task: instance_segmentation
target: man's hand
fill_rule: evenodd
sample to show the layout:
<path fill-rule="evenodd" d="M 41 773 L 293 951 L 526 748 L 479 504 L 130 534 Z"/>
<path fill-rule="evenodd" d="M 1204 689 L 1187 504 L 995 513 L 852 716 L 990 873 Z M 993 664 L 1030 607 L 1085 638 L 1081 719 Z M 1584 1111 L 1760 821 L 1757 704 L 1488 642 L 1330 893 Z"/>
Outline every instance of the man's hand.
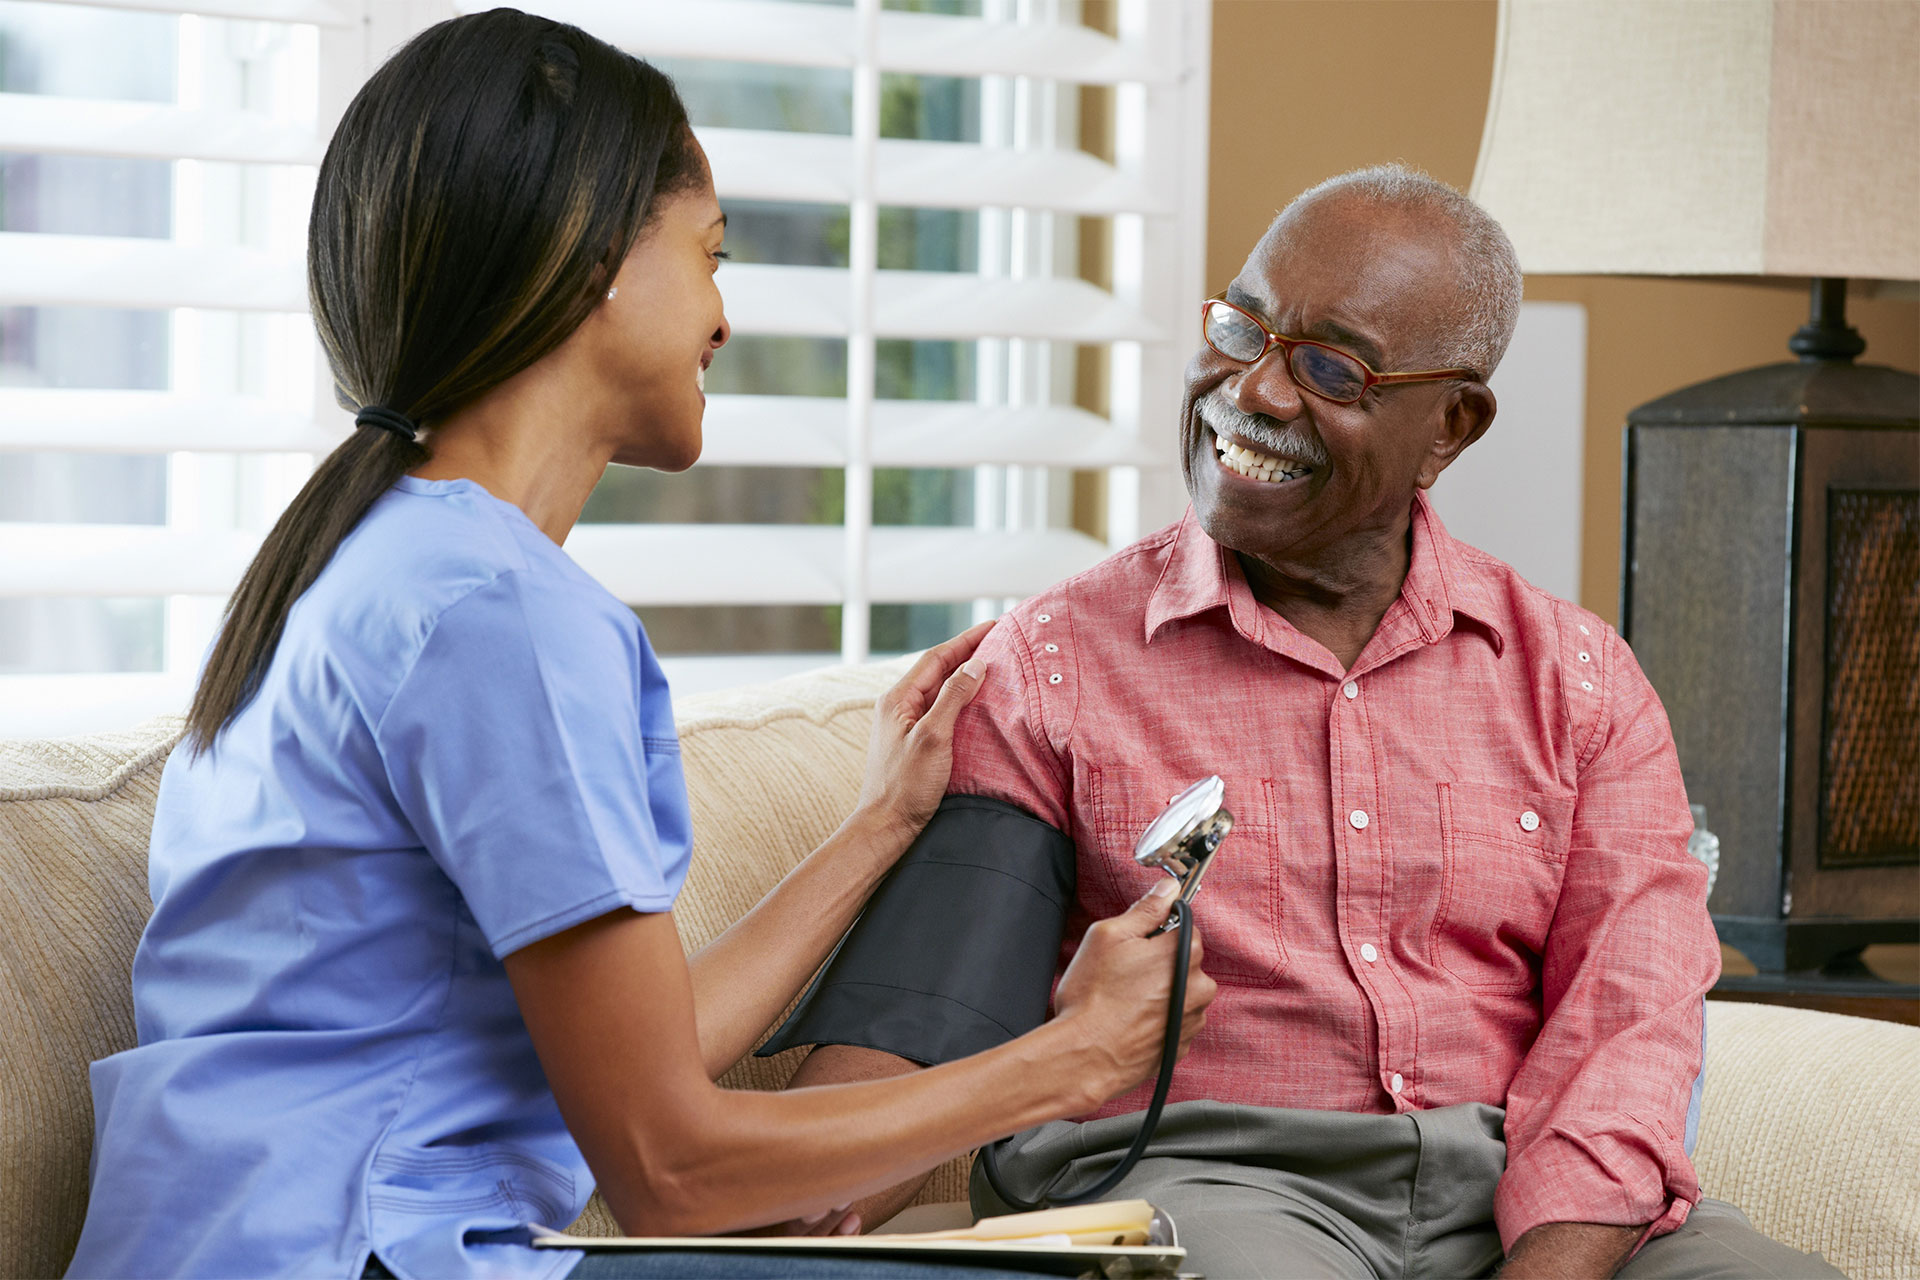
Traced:
<path fill-rule="evenodd" d="M 1586 1223 L 1545 1223 L 1523 1233 L 1497 1274 L 1501 1280 L 1607 1280 L 1625 1262 L 1646 1228 L 1642 1226 L 1616 1226 Z"/>

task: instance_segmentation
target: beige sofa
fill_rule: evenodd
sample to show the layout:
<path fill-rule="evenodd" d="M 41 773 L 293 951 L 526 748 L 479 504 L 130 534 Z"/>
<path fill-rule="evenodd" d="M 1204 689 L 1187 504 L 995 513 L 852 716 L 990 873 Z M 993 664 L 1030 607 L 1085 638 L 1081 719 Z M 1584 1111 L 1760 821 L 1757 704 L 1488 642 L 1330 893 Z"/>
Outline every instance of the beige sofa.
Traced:
<path fill-rule="evenodd" d="M 123 733 L 51 742 L 0 742 L 0 1184 L 0 1276 L 58 1275 L 69 1257 L 84 1214 L 91 1123 L 86 1063 L 133 1043 L 128 977 L 131 954 L 146 916 L 145 847 L 160 770 L 180 724 L 163 719 Z M 1811 1012 L 1714 1002 L 1709 1009 L 1708 1093 L 1696 1162 L 1708 1193 L 1741 1205 L 1762 1229 L 1803 1249 L 1819 1250 L 1858 1280 L 1920 1276 L 1920 1030 Z M 678 708 L 697 839 L 696 856 L 676 917 L 688 946 L 698 946 L 743 912 L 839 821 L 857 791 L 873 699 L 900 668 L 895 664 L 826 671 L 737 692 L 686 699 Z M 738 1066 L 725 1081 L 734 1087 L 777 1088 L 796 1065 L 790 1054 Z M 941 1169 L 921 1199 L 927 1203 L 965 1199 L 964 1161 Z M 597 1200 L 578 1229 L 611 1232 L 614 1227 Z"/>

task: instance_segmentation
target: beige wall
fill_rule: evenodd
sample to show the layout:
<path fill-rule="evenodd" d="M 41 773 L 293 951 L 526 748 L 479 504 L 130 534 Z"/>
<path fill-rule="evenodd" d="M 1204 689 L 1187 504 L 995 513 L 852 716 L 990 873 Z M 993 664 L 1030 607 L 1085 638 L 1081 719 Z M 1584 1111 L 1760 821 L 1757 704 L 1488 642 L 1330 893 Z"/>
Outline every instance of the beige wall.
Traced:
<path fill-rule="evenodd" d="M 1496 11 L 1495 0 L 1215 0 L 1209 195 L 1208 288 L 1223 287 L 1278 207 L 1320 178 L 1366 164 L 1399 159 L 1465 189 L 1472 177 L 1491 79 Z M 1609 619 L 1616 617 L 1619 574 L 1621 432 L 1627 410 L 1681 386 L 1740 369 L 1787 359 L 1786 337 L 1806 317 L 1805 289 L 1767 285 L 1625 278 L 1535 276 L 1526 281 L 1529 299 L 1582 302 L 1589 318 L 1585 491 L 1580 603 Z M 1920 369 L 1920 304 L 1879 299 L 1850 299 L 1849 317 L 1868 340 L 1868 361 Z M 1497 427 L 1480 448 L 1499 448 Z"/>

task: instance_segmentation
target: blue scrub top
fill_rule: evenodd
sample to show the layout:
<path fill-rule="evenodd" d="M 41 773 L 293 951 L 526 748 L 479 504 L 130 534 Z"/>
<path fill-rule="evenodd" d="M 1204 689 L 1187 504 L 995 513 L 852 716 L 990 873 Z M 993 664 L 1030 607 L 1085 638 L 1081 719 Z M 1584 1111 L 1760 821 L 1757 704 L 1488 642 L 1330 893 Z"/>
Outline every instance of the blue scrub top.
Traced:
<path fill-rule="evenodd" d="M 518 509 L 469 482 L 407 479 L 381 498 L 294 607 L 258 694 L 199 759 L 177 748 L 162 774 L 151 847 L 152 914 L 132 969 L 139 1046 L 92 1065 L 96 1131 L 89 1216 L 70 1273 L 77 1276 L 358 1276 L 372 1250 L 397 1276 L 561 1276 L 580 1258 L 487 1239 L 531 1221 L 562 1228 L 583 1209 L 594 1181 L 551 1096 L 499 958 L 610 910 L 666 911 L 686 875 L 691 828 L 666 682 L 633 613 L 592 580 Z"/>

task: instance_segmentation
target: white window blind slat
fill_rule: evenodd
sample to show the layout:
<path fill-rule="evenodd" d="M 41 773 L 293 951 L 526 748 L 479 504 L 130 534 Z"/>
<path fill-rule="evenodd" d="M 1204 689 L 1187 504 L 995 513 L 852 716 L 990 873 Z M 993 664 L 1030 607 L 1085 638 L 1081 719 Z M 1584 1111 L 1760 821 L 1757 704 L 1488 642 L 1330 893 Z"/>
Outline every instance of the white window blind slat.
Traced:
<path fill-rule="evenodd" d="M 1013 23 L 904 12 L 885 12 L 879 18 L 879 62 L 882 70 L 957 77 L 1024 76 L 1086 84 L 1171 83 L 1177 78 L 1174 67 L 1149 44 L 1122 41 L 1082 26 L 1047 22 Z"/>
<path fill-rule="evenodd" d="M 65 3 L 115 9 L 172 14 L 186 14 L 210 17 L 310 24 L 333 28 L 350 28 L 360 23 L 359 5 L 321 0 L 61 0 Z"/>
<path fill-rule="evenodd" d="M 765 604 L 833 604 L 842 600 L 844 531 L 834 525 L 577 525 L 566 542 L 567 552 L 622 601 L 636 605 L 710 605 L 749 600 Z M 132 597 L 161 595 L 226 596 L 257 550 L 259 534 L 233 529 L 199 531 L 153 526 L 0 524 L 0 597 Z M 984 596 L 1025 596 L 1089 566 L 1107 552 L 1103 542 L 1070 530 L 985 533 L 966 528 L 873 527 L 870 596 L 880 602 L 946 601 Z"/>
<path fill-rule="evenodd" d="M 9 738 L 53 738 L 124 730 L 156 716 L 183 714 L 191 699 L 193 687 L 190 675 L 177 672 L 113 672 L 0 675 L 0 725 Z"/>
<path fill-rule="evenodd" d="M 708 605 L 750 601 L 762 604 L 832 604 L 841 601 L 843 531 L 837 526 L 703 525 L 618 525 L 576 524 L 565 544 L 567 552 L 612 593 L 629 604 Z"/>
<path fill-rule="evenodd" d="M 249 453 L 268 452 L 329 453 L 344 436 L 345 415 L 328 427 L 316 424 L 310 412 L 256 396 L 193 396 L 161 391 L 89 390 L 0 387 L 0 453 L 37 451 L 128 453 L 196 451 Z"/>
<path fill-rule="evenodd" d="M 197 111 L 156 103 L 69 98 L 34 94 L 0 93 L 0 151 L 29 154 L 58 154 L 159 159 L 192 159 L 223 162 L 318 165 L 325 145 L 312 131 L 287 124 L 259 111 Z"/>
<path fill-rule="evenodd" d="M 984 534 L 974 528 L 876 527 L 869 569 L 873 598 L 884 602 L 932 602 L 983 597 L 1024 598 L 1091 567 L 1111 551 L 1104 542 L 1073 530 L 1057 528 Z"/>
<path fill-rule="evenodd" d="M 875 465 L 899 467 L 944 467 L 998 464 L 1090 468 L 1154 464 L 1160 459 L 1135 436 L 1117 431 L 1109 421 L 1089 411 L 1069 406 L 1012 406 L 914 401 L 877 401 L 875 408 Z"/>
<path fill-rule="evenodd" d="M 304 312 L 307 308 L 305 270 L 300 260 L 255 249 L 195 247 L 171 241 L 13 232 L 0 234 L 0 303 L 138 308 L 190 307 L 226 310 Z M 1019 338 L 1089 343 L 1158 340 L 1163 332 L 1140 314 L 1088 282 L 1058 277 L 1020 279 L 982 277 L 968 273 L 881 271 L 875 273 L 875 331 L 877 337 L 934 339 Z M 851 332 L 849 273 L 839 268 L 740 264 L 727 267 L 722 285 L 733 330 L 745 334 L 839 337 Z"/>
<path fill-rule="evenodd" d="M 226 596 L 243 573 L 258 546 L 259 534 L 236 529 L 192 530 L 164 526 L 0 523 L 0 597 L 149 597 L 159 595 Z"/>
<path fill-rule="evenodd" d="M 1172 213 L 1174 206 L 1170 195 L 1085 153 L 1056 147 L 1019 150 L 962 143 L 882 138 L 876 141 L 876 195 L 885 206 L 966 209 L 1017 207 L 1089 215 Z M 723 199 L 843 203 L 851 200 L 853 149 L 849 139 L 833 135 L 710 127 L 696 130 L 711 163 L 718 192 Z"/>
<path fill-rule="evenodd" d="M 617 597 L 632 605 L 712 605 L 748 600 L 781 604 L 835 604 L 845 597 L 841 571 L 846 532 L 834 526 L 698 525 L 581 525 L 568 538 L 565 549 Z M 1104 542 L 1063 529 L 983 533 L 977 529 L 879 526 L 869 529 L 868 598 L 877 603 L 942 602 L 980 597 L 1027 596 L 1092 565 L 1108 552 Z"/>
<path fill-rule="evenodd" d="M 0 231 L 0 304 L 145 309 L 204 308 L 221 310 L 303 312 L 307 310 L 305 267 L 299 257 L 257 249 L 200 247 L 168 240 Z"/>
<path fill-rule="evenodd" d="M 936 339 L 1019 338 L 1091 343 L 1158 340 L 1160 328 L 1098 287 L 1077 279 L 1050 277 L 1019 279 L 960 273 L 882 270 L 874 273 L 874 332 L 876 337 Z M 848 335 L 852 327 L 849 272 L 836 268 L 730 264 L 720 280 L 730 323 L 737 333 L 827 337 Z"/>
<path fill-rule="evenodd" d="M 91 452 L 328 453 L 347 432 L 344 412 L 322 426 L 305 411 L 258 397 L 188 396 L 166 392 L 0 387 L 0 452 Z M 883 401 L 875 402 L 873 462 L 882 467 L 964 467 L 994 463 L 1085 468 L 1154 465 L 1157 457 L 1137 439 L 1087 410 L 1057 406 L 1004 407 L 972 402 Z M 715 395 L 709 399 L 704 425 L 705 445 L 699 465 L 836 467 L 845 464 L 844 401 L 818 397 Z"/>
<path fill-rule="evenodd" d="M 528 0 L 525 10 L 584 26 L 611 42 L 649 57 L 684 57 L 795 66 L 853 67 L 857 59 L 857 14 L 851 8 L 789 3 L 784 0 L 630 0 L 612 5 L 603 0 Z M 1146 43 L 1128 43 L 1081 26 L 1038 22 L 1022 23 L 889 11 L 878 14 L 876 59 L 881 71 L 960 77 L 1031 76 L 1090 84 L 1127 82 L 1168 83 L 1178 80 L 1177 68 Z M 485 0 L 456 0 L 462 13 L 493 7 Z"/>

